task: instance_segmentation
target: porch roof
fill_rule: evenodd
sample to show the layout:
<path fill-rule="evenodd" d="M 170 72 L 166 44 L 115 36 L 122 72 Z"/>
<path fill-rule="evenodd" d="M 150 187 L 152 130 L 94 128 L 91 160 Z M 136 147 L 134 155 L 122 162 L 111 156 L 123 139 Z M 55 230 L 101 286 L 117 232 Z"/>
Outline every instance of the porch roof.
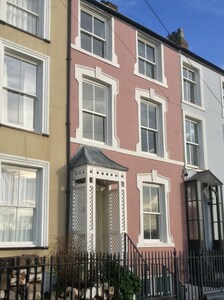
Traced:
<path fill-rule="evenodd" d="M 210 184 L 213 185 L 221 185 L 223 184 L 210 170 L 206 170 L 204 171 L 198 172 L 191 177 L 187 180 L 186 181 L 186 182 L 193 181 L 197 181 Z"/>
<path fill-rule="evenodd" d="M 112 160 L 105 155 L 99 148 L 88 146 L 82 146 L 75 155 L 70 161 L 70 166 L 71 170 L 72 168 L 84 165 L 89 165 L 98 166 L 110 169 L 115 169 L 121 171 L 126 171 L 129 169 L 128 168 L 117 163 Z"/>

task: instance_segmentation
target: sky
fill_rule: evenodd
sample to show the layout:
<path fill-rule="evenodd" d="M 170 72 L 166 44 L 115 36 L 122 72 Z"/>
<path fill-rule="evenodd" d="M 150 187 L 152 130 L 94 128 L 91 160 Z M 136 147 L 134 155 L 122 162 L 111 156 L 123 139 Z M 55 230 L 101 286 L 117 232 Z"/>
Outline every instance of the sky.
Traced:
<path fill-rule="evenodd" d="M 118 11 L 122 14 L 164 37 L 168 37 L 168 32 L 171 33 L 175 31 L 179 28 L 183 28 L 185 38 L 189 46 L 189 50 L 219 67 L 224 69 L 224 0 L 109 0 L 118 6 Z M 161 23 L 150 8 L 150 5 L 161 21 Z"/>

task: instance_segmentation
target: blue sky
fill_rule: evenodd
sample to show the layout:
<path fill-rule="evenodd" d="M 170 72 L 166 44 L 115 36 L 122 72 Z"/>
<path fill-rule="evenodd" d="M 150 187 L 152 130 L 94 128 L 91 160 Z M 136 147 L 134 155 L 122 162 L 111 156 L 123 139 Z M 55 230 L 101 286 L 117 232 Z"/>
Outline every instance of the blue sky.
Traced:
<path fill-rule="evenodd" d="M 189 50 L 218 66 L 224 69 L 224 0 L 109 0 L 118 6 L 119 12 L 152 30 L 166 38 L 167 32 L 152 12 L 148 4 L 152 7 L 170 33 L 177 30 L 179 28 L 183 28 L 185 37 L 189 45 Z"/>

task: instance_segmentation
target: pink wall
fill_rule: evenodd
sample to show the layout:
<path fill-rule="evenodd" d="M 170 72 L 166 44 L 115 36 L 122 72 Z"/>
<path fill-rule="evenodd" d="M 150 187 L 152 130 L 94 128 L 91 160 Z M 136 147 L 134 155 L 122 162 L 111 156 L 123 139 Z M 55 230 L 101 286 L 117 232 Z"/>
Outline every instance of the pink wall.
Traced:
<path fill-rule="evenodd" d="M 136 32 L 134 28 L 116 19 L 115 20 L 115 50 L 120 68 L 111 65 L 76 50 L 72 49 L 71 75 L 71 137 L 75 137 L 75 131 L 78 127 L 78 84 L 75 78 L 75 64 L 91 67 L 97 67 L 101 68 L 103 72 L 115 78 L 119 81 L 119 93 L 116 100 L 116 122 L 117 134 L 120 144 L 120 148 L 133 151 L 136 151 L 136 145 L 139 141 L 138 130 L 138 107 L 135 98 L 135 88 L 146 89 L 154 89 L 156 94 L 166 98 L 168 110 L 166 116 L 167 147 L 170 159 L 182 162 L 184 161 L 183 152 L 181 103 L 180 64 L 179 53 L 164 45 L 164 58 L 165 76 L 167 79 L 168 88 L 156 84 L 133 74 L 136 61 Z M 132 155 L 124 154 L 115 151 L 103 150 L 106 155 L 116 162 L 128 167 L 127 178 L 127 200 L 128 234 L 136 244 L 140 232 L 139 217 L 139 192 L 137 188 L 137 173 L 149 173 L 153 170 L 157 170 L 158 174 L 170 178 L 171 184 L 171 190 L 169 198 L 170 221 L 171 219 L 170 228 L 174 239 L 176 250 L 183 250 L 186 246 L 186 237 L 185 206 L 182 174 L 183 165 L 159 161 Z M 77 1 L 73 1 L 72 36 L 72 43 L 75 43 L 75 38 L 78 34 L 77 25 Z M 79 145 L 73 143 L 71 146 L 71 156 L 75 154 Z"/>

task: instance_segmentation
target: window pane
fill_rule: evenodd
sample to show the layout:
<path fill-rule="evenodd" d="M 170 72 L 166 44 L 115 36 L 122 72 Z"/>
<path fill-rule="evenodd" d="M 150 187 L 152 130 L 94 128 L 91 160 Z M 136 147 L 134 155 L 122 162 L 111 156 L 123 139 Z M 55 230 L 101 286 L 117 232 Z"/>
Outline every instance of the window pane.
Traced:
<path fill-rule="evenodd" d="M 22 169 L 21 171 L 20 169 L 20 183 L 19 196 L 19 205 L 26 206 L 30 206 L 35 207 L 36 203 L 36 171 Z"/>
<path fill-rule="evenodd" d="M 153 62 L 155 62 L 155 53 L 154 48 L 148 45 L 146 47 L 146 56 L 147 60 L 149 60 Z"/>
<path fill-rule="evenodd" d="M 101 57 L 104 57 L 104 42 L 97 39 L 93 38 L 93 53 Z"/>
<path fill-rule="evenodd" d="M 105 26 L 104 22 L 96 18 L 94 18 L 94 34 L 102 38 L 105 38 Z"/>
<path fill-rule="evenodd" d="M 191 161 L 192 165 L 198 166 L 199 165 L 198 156 L 198 147 L 193 145 L 190 145 L 191 151 Z"/>
<path fill-rule="evenodd" d="M 107 89 L 96 86 L 95 89 L 95 111 L 102 114 L 106 114 L 106 90 Z"/>
<path fill-rule="evenodd" d="M 90 52 L 92 51 L 91 46 L 91 36 L 84 33 L 81 33 L 81 48 Z"/>
<path fill-rule="evenodd" d="M 92 115 L 87 113 L 83 113 L 83 136 L 84 138 L 93 139 L 93 117 Z"/>
<path fill-rule="evenodd" d="M 149 123 L 149 127 L 153 129 L 157 129 L 156 120 L 156 107 L 154 107 L 150 105 L 148 105 L 148 115 Z"/>
<path fill-rule="evenodd" d="M 151 212 L 158 212 L 160 211 L 159 206 L 159 189 L 155 187 L 151 187 L 151 191 L 150 204 L 150 208 Z"/>
<path fill-rule="evenodd" d="M 14 207 L 5 207 L 1 206 L 0 209 L 0 242 L 9 242 L 16 241 L 16 217 L 17 209 Z"/>
<path fill-rule="evenodd" d="M 161 218 L 157 215 L 151 215 L 145 214 L 143 215 L 144 229 L 144 239 L 158 239 L 160 238 L 159 229 L 159 218 Z"/>
<path fill-rule="evenodd" d="M 30 97 L 22 96 L 20 96 L 19 99 L 19 124 L 17 125 L 21 125 L 28 128 L 33 129 L 34 127 L 34 99 Z"/>
<path fill-rule="evenodd" d="M 141 105 L 141 125 L 145 127 L 148 127 L 148 123 L 147 108 L 147 104 L 142 102 Z"/>
<path fill-rule="evenodd" d="M 148 152 L 152 153 L 156 153 L 157 152 L 156 145 L 156 133 L 152 131 L 148 131 Z"/>
<path fill-rule="evenodd" d="M 146 62 L 145 65 L 146 63 L 146 74 L 145 75 L 149 77 L 154 78 L 155 77 L 154 72 L 154 65 L 151 64 Z"/>
<path fill-rule="evenodd" d="M 19 95 L 14 93 L 9 92 L 6 94 L 7 100 L 7 122 L 14 124 L 19 124 Z"/>
<path fill-rule="evenodd" d="M 191 130 L 191 136 L 192 142 L 197 143 L 198 143 L 198 124 L 196 123 L 192 123 Z"/>
<path fill-rule="evenodd" d="M 139 73 L 144 74 L 145 74 L 145 64 L 143 60 L 139 59 L 138 66 L 139 64 Z"/>
<path fill-rule="evenodd" d="M 195 81 L 195 75 L 193 71 L 189 70 L 188 71 L 188 78 L 193 81 Z"/>
<path fill-rule="evenodd" d="M 142 151 L 148 152 L 148 148 L 147 135 L 147 130 L 143 129 L 141 129 L 141 143 Z"/>
<path fill-rule="evenodd" d="M 22 62 L 21 71 L 21 87 L 20 89 L 25 92 L 31 94 L 36 94 L 36 90 L 37 70 L 37 66 L 34 65 L 26 62 Z"/>
<path fill-rule="evenodd" d="M 104 142 L 104 119 L 103 117 L 95 116 L 94 117 L 94 139 L 98 141 Z"/>
<path fill-rule="evenodd" d="M 4 69 L 4 84 L 6 87 L 15 89 L 20 90 L 20 82 L 21 66 L 21 62 L 20 60 L 7 55 L 5 55 L 5 59 L 4 64 L 5 68 Z"/>
<path fill-rule="evenodd" d="M 93 31 L 92 28 L 92 16 L 89 14 L 83 11 L 81 11 L 81 28 L 87 31 L 91 32 Z"/>
<path fill-rule="evenodd" d="M 91 111 L 94 111 L 93 104 L 93 85 L 86 82 L 83 82 L 83 108 Z"/>
<path fill-rule="evenodd" d="M 17 168 L 12 167 L 8 166 L 2 166 L 2 173 L 1 182 L 2 186 L 1 193 L 0 201 L 1 204 L 16 205 L 18 204 L 19 199 L 18 194 L 19 196 L 19 169 Z"/>
<path fill-rule="evenodd" d="M 190 128 L 190 123 L 187 119 L 185 122 L 186 137 L 186 140 L 189 141 L 191 141 Z"/>
<path fill-rule="evenodd" d="M 33 226 L 34 220 L 34 209 L 32 208 L 19 208 L 17 214 L 17 220 L 16 227 L 17 227 L 16 241 L 21 242 L 32 241 L 33 239 L 33 230 L 34 224 Z"/>
<path fill-rule="evenodd" d="M 143 211 L 146 212 L 150 212 L 150 187 L 144 186 L 143 187 Z"/>
<path fill-rule="evenodd" d="M 145 58 L 145 44 L 143 42 L 139 41 L 138 42 L 138 55 Z"/>

